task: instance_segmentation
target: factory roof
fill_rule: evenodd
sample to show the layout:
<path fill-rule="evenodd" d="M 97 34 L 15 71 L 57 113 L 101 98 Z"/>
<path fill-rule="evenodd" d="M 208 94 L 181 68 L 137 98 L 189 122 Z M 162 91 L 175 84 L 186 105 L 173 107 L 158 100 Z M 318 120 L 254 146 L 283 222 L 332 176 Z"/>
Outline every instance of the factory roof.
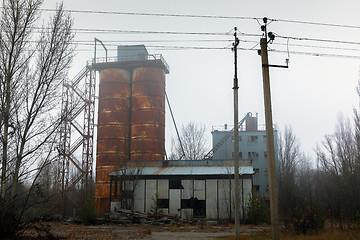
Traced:
<path fill-rule="evenodd" d="M 198 175 L 196 176 L 203 175 L 234 175 L 234 168 L 230 166 L 170 166 L 168 167 L 148 167 L 138 168 L 131 170 L 130 169 L 127 171 L 123 169 L 120 169 L 108 175 L 111 176 L 122 176 L 126 171 L 128 175 L 130 171 L 131 172 L 135 173 L 139 172 L 142 176 L 152 176 L 156 175 L 161 176 L 175 176 L 194 175 Z M 252 166 L 239 166 L 239 175 L 252 175 L 254 172 Z"/>

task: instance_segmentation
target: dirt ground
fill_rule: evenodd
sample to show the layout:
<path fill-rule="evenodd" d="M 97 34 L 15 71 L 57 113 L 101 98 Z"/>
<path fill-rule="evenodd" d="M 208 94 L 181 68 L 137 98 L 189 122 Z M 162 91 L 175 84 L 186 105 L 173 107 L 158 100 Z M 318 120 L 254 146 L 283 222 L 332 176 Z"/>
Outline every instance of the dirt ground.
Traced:
<path fill-rule="evenodd" d="M 59 239 L 92 239 L 113 240 L 117 239 L 121 240 L 134 239 L 145 239 L 168 240 L 175 239 L 180 240 L 197 239 L 195 240 L 210 239 L 217 239 L 221 237 L 234 235 L 234 227 L 232 224 L 220 225 L 204 224 L 186 225 L 182 226 L 174 225 L 164 225 L 160 226 L 148 225 L 123 225 L 111 224 L 90 226 L 80 225 L 69 223 L 43 223 L 44 226 L 50 225 L 50 234 L 51 234 Z M 270 231 L 270 227 L 255 227 L 247 225 L 242 225 L 240 229 L 241 234 L 247 235 L 257 233 Z M 35 229 L 30 229 L 23 235 L 24 239 L 36 239 L 39 235 Z M 45 237 L 44 231 L 41 235 Z"/>

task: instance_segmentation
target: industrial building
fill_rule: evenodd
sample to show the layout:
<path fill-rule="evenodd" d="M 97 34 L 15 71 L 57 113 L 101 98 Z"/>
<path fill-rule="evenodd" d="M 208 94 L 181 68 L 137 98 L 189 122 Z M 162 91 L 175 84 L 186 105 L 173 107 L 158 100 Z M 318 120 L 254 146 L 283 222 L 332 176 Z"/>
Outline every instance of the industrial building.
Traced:
<path fill-rule="evenodd" d="M 234 219 L 235 208 L 234 169 L 232 161 L 209 161 L 205 160 L 199 161 L 178 160 L 174 161 L 159 162 L 159 166 L 155 167 L 147 167 L 123 168 L 110 174 L 111 178 L 111 210 L 128 207 L 137 211 L 148 212 L 154 207 L 155 201 L 158 201 L 163 213 L 174 215 L 187 219 L 202 218 L 217 220 L 224 219 Z M 239 175 L 240 191 L 239 196 L 241 209 L 239 213 L 242 219 L 246 211 L 247 204 L 251 195 L 253 167 L 249 162 L 243 162 L 239 169 Z"/>
<path fill-rule="evenodd" d="M 149 212 L 151 209 L 154 197 L 158 197 L 162 209 L 166 213 L 190 219 L 196 218 L 219 219 L 230 219 L 234 217 L 234 176 L 233 161 L 215 161 L 211 159 L 200 161 L 168 161 L 165 156 L 165 74 L 169 73 L 169 67 L 161 55 L 149 54 L 144 45 L 118 46 L 118 55 L 114 58 L 95 59 L 89 68 L 93 71 L 99 71 L 99 88 L 96 169 L 95 194 L 95 203 L 97 214 L 102 215 L 117 207 Z M 247 201 L 251 195 L 253 167 L 249 162 L 242 162 L 240 169 L 240 189 L 241 209 L 239 214 L 244 215 Z"/>
<path fill-rule="evenodd" d="M 234 218 L 234 172 L 232 159 L 226 155 L 219 157 L 223 147 L 227 148 L 228 143 L 223 139 L 219 140 L 226 145 L 221 147 L 217 144 L 219 151 L 211 150 L 214 156 L 201 161 L 170 161 L 166 159 L 165 146 L 165 76 L 169 71 L 169 66 L 161 55 L 149 54 L 144 45 L 118 46 L 117 57 L 107 58 L 107 48 L 105 58 L 96 58 L 96 42 L 101 40 L 95 39 L 95 57 L 72 81 L 64 83 L 62 105 L 64 117 L 60 132 L 62 144 L 59 148 L 59 188 L 65 196 L 67 190 L 79 183 L 85 190 L 89 192 L 92 175 L 96 75 L 99 75 L 96 168 L 95 189 L 95 205 L 97 214 L 102 215 L 117 207 L 146 211 L 150 211 L 154 197 L 158 197 L 162 209 L 166 213 L 186 218 L 229 219 Z M 254 169 L 250 161 L 243 161 L 240 165 L 240 196 L 241 208 L 239 214 L 244 217 L 247 202 L 252 193 Z M 82 157 L 79 161 L 74 154 L 82 146 Z M 76 121 L 82 112 L 84 122 L 83 127 Z M 75 167 L 78 171 L 76 175 L 70 176 L 70 167 Z M 78 135 L 71 136 L 74 128 Z M 214 142 L 217 135 L 213 131 Z M 73 95 L 79 99 L 78 104 Z"/>
<path fill-rule="evenodd" d="M 254 169 L 253 182 L 253 193 L 259 193 L 268 200 L 269 194 L 268 165 L 267 156 L 266 134 L 265 127 L 258 126 L 258 116 L 253 116 L 250 112 L 240 121 L 239 136 L 239 157 L 240 161 L 251 161 Z M 234 131 L 229 129 L 228 124 L 220 127 L 214 127 L 212 131 L 212 141 L 216 151 L 213 151 L 212 159 L 215 160 L 233 159 L 234 155 Z M 274 127 L 275 164 L 278 166 L 277 141 L 277 131 Z"/>

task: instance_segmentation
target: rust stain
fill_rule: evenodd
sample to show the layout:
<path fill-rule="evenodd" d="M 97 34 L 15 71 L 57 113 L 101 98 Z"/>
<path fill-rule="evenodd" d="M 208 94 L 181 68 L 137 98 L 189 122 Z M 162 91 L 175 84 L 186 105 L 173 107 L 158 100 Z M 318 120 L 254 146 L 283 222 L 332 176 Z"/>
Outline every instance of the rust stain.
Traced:
<path fill-rule="evenodd" d="M 156 172 L 155 170 L 154 175 L 159 175 L 163 170 L 164 172 L 165 167 L 163 167 L 159 168 Z"/>
<path fill-rule="evenodd" d="M 165 74 L 163 70 L 156 68 L 139 68 L 131 70 L 113 68 L 102 70 L 100 74 L 98 118 L 98 131 L 96 165 L 96 175 L 95 194 L 96 210 L 99 216 L 110 210 L 110 179 L 109 174 L 122 167 L 124 160 L 144 160 L 146 166 L 158 165 L 152 160 L 163 160 L 165 145 Z M 159 169 L 158 174 L 165 169 Z"/>
<path fill-rule="evenodd" d="M 143 156 L 145 160 L 163 160 L 165 139 L 165 75 L 163 70 L 155 68 L 139 68 L 134 70 L 133 79 L 132 98 L 133 103 L 131 129 L 131 153 L 133 157 L 141 160 L 141 156 Z"/>

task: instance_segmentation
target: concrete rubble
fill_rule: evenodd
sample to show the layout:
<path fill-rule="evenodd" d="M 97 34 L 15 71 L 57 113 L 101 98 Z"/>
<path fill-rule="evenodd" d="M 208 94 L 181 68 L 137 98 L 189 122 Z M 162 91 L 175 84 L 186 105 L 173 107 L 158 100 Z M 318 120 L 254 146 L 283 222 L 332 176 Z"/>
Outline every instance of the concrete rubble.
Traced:
<path fill-rule="evenodd" d="M 137 211 L 124 209 L 116 209 L 116 210 L 106 214 L 104 220 L 105 222 L 109 222 L 121 224 L 138 224 L 161 225 L 165 225 L 169 224 L 170 225 L 175 223 L 178 224 L 182 224 L 191 223 L 191 221 L 184 219 L 180 218 L 177 216 L 170 215 L 164 214 L 156 214 Z"/>

